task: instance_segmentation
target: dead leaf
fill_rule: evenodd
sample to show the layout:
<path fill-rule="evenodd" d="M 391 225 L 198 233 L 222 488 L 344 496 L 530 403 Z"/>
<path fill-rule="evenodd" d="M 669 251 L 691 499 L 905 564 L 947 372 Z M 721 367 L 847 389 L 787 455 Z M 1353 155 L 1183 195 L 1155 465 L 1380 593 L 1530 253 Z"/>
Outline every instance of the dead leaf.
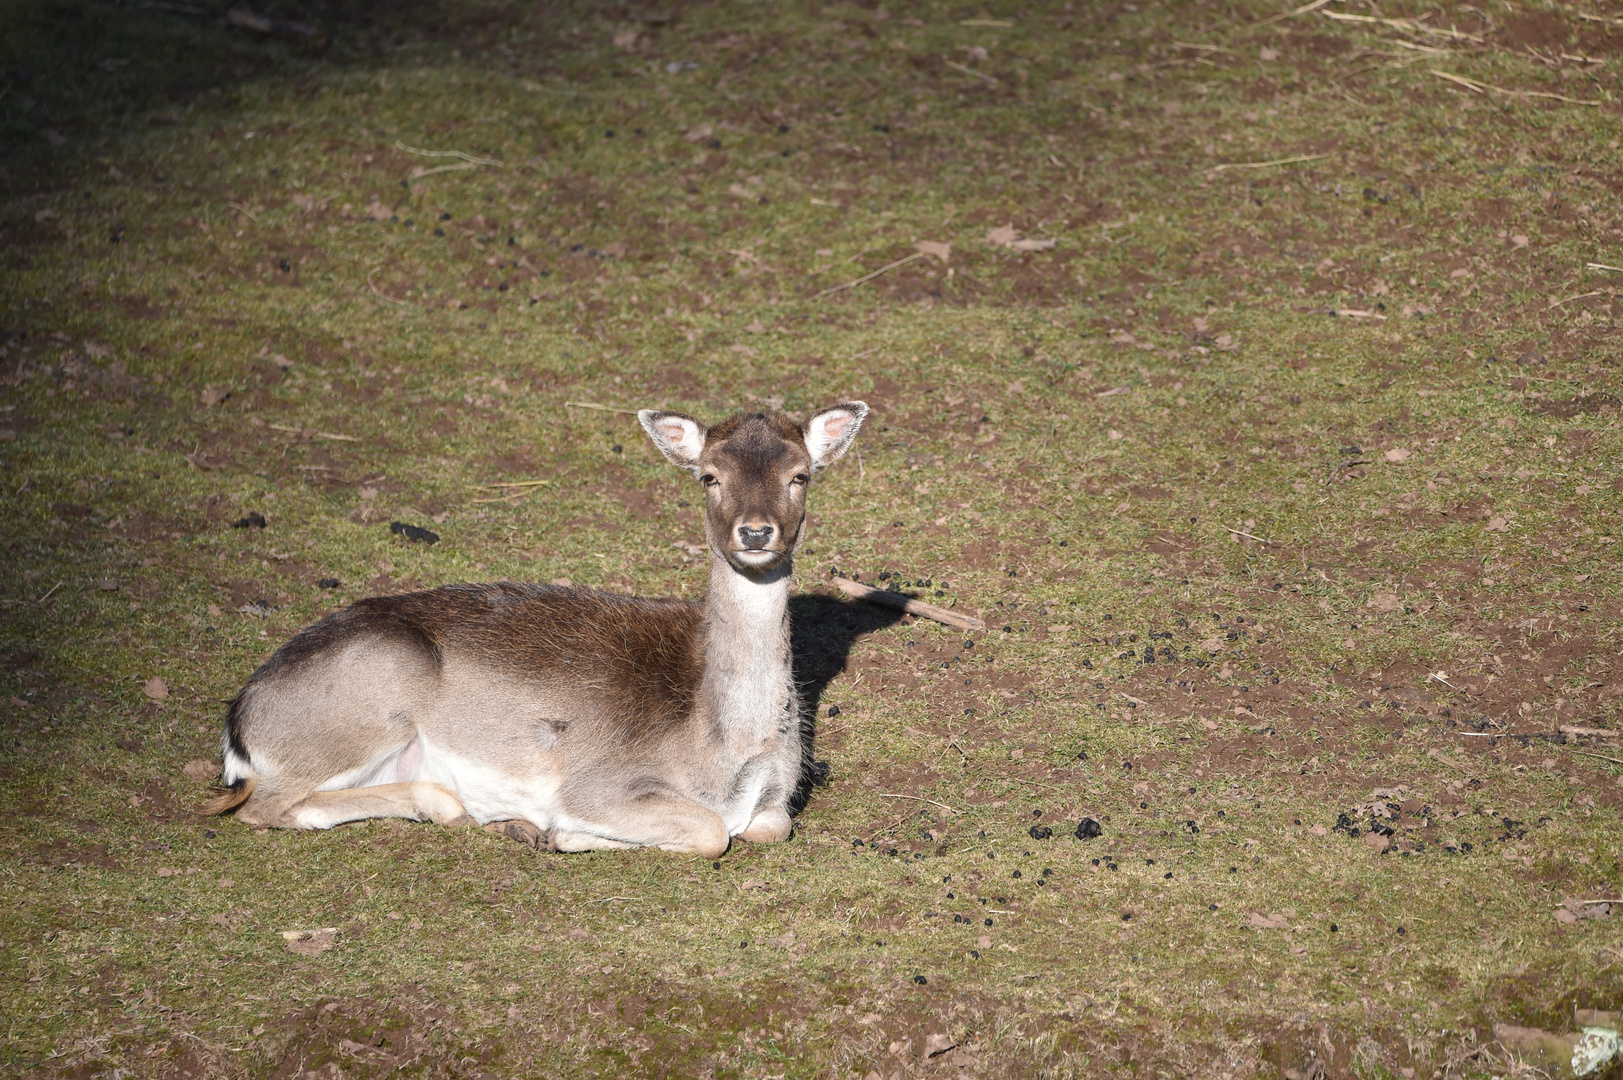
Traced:
<path fill-rule="evenodd" d="M 1364 843 L 1378 853 L 1383 853 L 1390 849 L 1392 841 L 1389 837 L 1376 832 L 1366 832 L 1362 838 Z"/>
<path fill-rule="evenodd" d="M 1393 463 L 1400 463 L 1409 459 L 1412 455 L 1413 451 L 1407 448 L 1395 448 L 1387 450 L 1383 456 L 1386 461 Z"/>
<path fill-rule="evenodd" d="M 1562 907 L 1554 912 L 1554 918 L 1559 922 L 1568 925 L 1576 924 L 1579 920 L 1579 916 L 1572 911 Z"/>
<path fill-rule="evenodd" d="M 154 701 L 164 701 L 169 695 L 169 689 L 165 681 L 160 677 L 155 676 L 143 684 L 142 690 L 145 696 Z"/>
<path fill-rule="evenodd" d="M 1248 922 L 1251 927 L 1258 929 L 1289 929 L 1289 922 L 1285 915 L 1281 913 L 1264 914 L 1259 912 L 1251 912 Z"/>
<path fill-rule="evenodd" d="M 209 780 L 221 775 L 222 765 L 220 759 L 195 759 L 186 763 L 182 770 L 185 776 L 194 780 Z"/>
<path fill-rule="evenodd" d="M 741 884 L 740 888 L 744 891 L 757 890 L 765 888 L 766 884 L 764 881 L 753 879 L 746 879 Z"/>
<path fill-rule="evenodd" d="M 728 192 L 735 197 L 742 198 L 753 198 L 753 193 L 746 186 L 741 183 L 735 182 L 728 186 Z"/>
<path fill-rule="evenodd" d="M 324 928 L 315 930 L 291 931 L 283 931 L 282 935 L 286 942 L 288 951 L 305 956 L 315 956 L 330 950 L 336 946 L 337 928 Z"/>
<path fill-rule="evenodd" d="M 796 933 L 793 931 L 788 931 L 783 934 L 763 939 L 763 943 L 769 946 L 786 950 L 793 946 L 796 940 Z"/>
<path fill-rule="evenodd" d="M 1485 527 L 1487 531 L 1499 532 L 1502 533 L 1507 532 L 1510 526 L 1509 516 L 1505 515 L 1494 515 L 1489 520 Z"/>
<path fill-rule="evenodd" d="M 948 1052 L 957 1045 L 949 1035 L 942 1033 L 934 1033 L 926 1037 L 923 1047 L 923 1053 L 926 1058 L 932 1058 Z"/>
<path fill-rule="evenodd" d="M 1314 825 L 1308 830 L 1311 835 L 1322 837 L 1328 835 L 1328 829 L 1322 825 Z"/>
<path fill-rule="evenodd" d="M 1263 47 L 1259 53 L 1259 58 L 1265 62 L 1269 62 L 1277 60 L 1281 55 L 1278 49 L 1271 47 Z"/>
<path fill-rule="evenodd" d="M 767 328 L 758 318 L 747 325 L 744 329 L 748 332 L 754 334 L 761 334 L 767 332 Z"/>
<path fill-rule="evenodd" d="M 1008 245 L 1013 250 L 1020 252 L 1028 252 L 1046 250 L 1054 248 L 1058 242 L 1054 239 L 1019 239 Z"/>
<path fill-rule="evenodd" d="M 624 241 L 616 240 L 604 245 L 601 249 L 602 254 L 617 259 L 624 258 L 628 252 L 628 246 Z"/>
<path fill-rule="evenodd" d="M 612 40 L 615 47 L 628 51 L 633 50 L 640 36 L 640 30 L 636 28 L 626 28 L 618 31 L 614 34 Z"/>
<path fill-rule="evenodd" d="M 1217 336 L 1214 340 L 1214 344 L 1219 351 L 1233 351 L 1237 348 L 1232 334 L 1225 333 Z"/>
<path fill-rule="evenodd" d="M 1530 241 L 1526 234 L 1512 234 L 1509 239 L 1515 249 L 1519 249 L 1527 247 Z"/>
<path fill-rule="evenodd" d="M 1223 638 L 1214 636 L 1202 642 L 1201 648 L 1208 652 L 1214 653 L 1223 649 L 1226 643 Z"/>
<path fill-rule="evenodd" d="M 201 391 L 199 395 L 199 403 L 205 407 L 213 408 L 218 406 L 230 397 L 230 391 L 226 389 L 214 388 L 210 387 Z"/>
<path fill-rule="evenodd" d="M 368 216 L 373 220 L 382 222 L 390 220 L 394 215 L 394 210 L 378 202 L 373 202 L 368 206 L 367 211 Z"/>
<path fill-rule="evenodd" d="M 1381 612 L 1391 612 L 1397 610 L 1401 607 L 1401 602 L 1397 594 L 1390 592 L 1378 592 L 1366 602 L 1366 606 Z"/>
<path fill-rule="evenodd" d="M 1005 225 L 994 229 L 987 234 L 986 241 L 997 246 L 1008 246 L 1014 243 L 1019 237 L 1019 232 L 1010 225 Z"/>
<path fill-rule="evenodd" d="M 705 123 L 694 126 L 684 134 L 683 138 L 688 141 L 693 142 L 700 142 L 710 137 L 713 130 L 711 124 Z"/>

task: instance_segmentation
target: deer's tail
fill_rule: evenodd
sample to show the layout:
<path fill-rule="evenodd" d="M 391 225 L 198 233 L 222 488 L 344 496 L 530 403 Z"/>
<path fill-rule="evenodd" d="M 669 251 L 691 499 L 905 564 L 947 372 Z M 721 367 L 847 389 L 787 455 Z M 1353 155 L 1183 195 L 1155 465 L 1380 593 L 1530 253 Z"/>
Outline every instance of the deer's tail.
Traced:
<path fill-rule="evenodd" d="M 198 813 L 203 816 L 213 816 L 223 814 L 238 807 L 251 796 L 256 785 L 256 780 L 252 776 L 238 779 L 229 785 L 217 788 L 217 794 L 200 807 Z"/>

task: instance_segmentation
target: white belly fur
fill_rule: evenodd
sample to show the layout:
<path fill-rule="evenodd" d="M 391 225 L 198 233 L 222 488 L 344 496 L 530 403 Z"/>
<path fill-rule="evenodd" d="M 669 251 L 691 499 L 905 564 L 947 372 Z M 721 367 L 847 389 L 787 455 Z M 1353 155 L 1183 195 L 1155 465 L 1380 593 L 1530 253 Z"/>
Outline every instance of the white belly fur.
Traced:
<path fill-rule="evenodd" d="M 468 815 L 481 824 L 504 820 L 525 820 L 542 829 L 557 829 L 615 838 L 614 823 L 579 819 L 565 813 L 558 802 L 559 778 L 549 775 L 517 777 L 479 761 L 435 747 L 420 731 L 415 739 L 378 760 L 327 781 L 318 790 L 333 791 L 423 780 L 441 785 L 456 794 Z M 745 765 L 743 783 L 734 786 L 738 794 L 725 805 L 710 807 L 721 816 L 730 835 L 739 835 L 748 828 L 771 774 L 769 763 L 758 759 Z"/>

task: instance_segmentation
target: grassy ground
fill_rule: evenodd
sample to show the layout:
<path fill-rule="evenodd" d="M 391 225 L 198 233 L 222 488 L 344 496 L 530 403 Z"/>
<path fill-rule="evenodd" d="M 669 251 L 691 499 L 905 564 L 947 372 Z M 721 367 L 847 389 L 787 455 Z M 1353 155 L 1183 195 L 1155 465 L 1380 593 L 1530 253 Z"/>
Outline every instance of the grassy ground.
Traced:
<path fill-rule="evenodd" d="M 1623 1006 L 1623 932 L 1595 901 L 1620 895 L 1619 630 L 1619 313 L 1623 258 L 1623 9 L 1605 4 L 1457 7 L 1341 2 L 1285 19 L 1268 3 L 577 6 L 459 3 L 281 8 L 331 40 L 236 27 L 202 7 L 36 2 L 0 11 L 0 260 L 4 562 L 0 567 L 1 1055 L 11 1074 L 94 1076 L 1317 1076 L 1508 1076 L 1495 1021 L 1570 1030 L 1573 1008 Z M 860 448 L 817 488 L 795 632 L 828 772 L 784 845 L 738 845 L 716 864 L 656 853 L 538 856 L 494 834 L 388 821 L 299 835 L 198 818 L 225 698 L 293 630 L 358 596 L 503 576 L 695 597 L 703 587 L 694 496 L 620 412 L 574 406 L 803 410 L 854 396 L 875 407 Z M 833 568 L 987 616 L 974 638 L 821 598 Z M 390 533 L 391 521 L 436 531 L 433 547 Z"/>

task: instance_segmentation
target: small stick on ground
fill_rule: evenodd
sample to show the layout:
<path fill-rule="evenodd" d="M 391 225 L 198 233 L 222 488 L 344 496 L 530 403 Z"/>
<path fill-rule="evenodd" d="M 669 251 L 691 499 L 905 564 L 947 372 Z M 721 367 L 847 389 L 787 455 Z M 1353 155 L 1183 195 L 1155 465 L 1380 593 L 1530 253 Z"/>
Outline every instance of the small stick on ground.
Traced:
<path fill-rule="evenodd" d="M 1326 6 L 1332 0 L 1311 0 L 1313 1 L 1295 9 L 1262 20 L 1251 25 L 1248 29 L 1254 29 L 1310 13 Z"/>
<path fill-rule="evenodd" d="M 567 407 L 581 408 L 628 415 L 637 416 L 638 410 L 616 408 L 593 403 L 568 401 L 564 403 Z"/>
<path fill-rule="evenodd" d="M 835 576 L 831 582 L 843 592 L 854 598 L 901 610 L 919 617 L 927 618 L 958 629 L 969 631 L 984 631 L 987 625 L 981 619 L 956 613 L 941 607 L 899 594 L 871 587 L 843 577 Z"/>
<path fill-rule="evenodd" d="M 995 78 L 991 76 L 962 64 L 947 59 L 944 64 L 954 69 L 982 79 L 993 85 L 999 85 L 999 81 Z"/>
<path fill-rule="evenodd" d="M 1247 538 L 1266 546 L 1278 546 L 1275 542 L 1269 541 L 1242 530 L 1240 530 L 1225 526 L 1226 531 L 1234 535 Z"/>
<path fill-rule="evenodd" d="M 1427 69 L 1435 76 L 1465 87 L 1479 94 L 1489 92 L 1505 96 L 1542 98 L 1586 106 L 1599 106 L 1604 103 L 1599 100 L 1578 99 L 1555 93 L 1535 91 L 1506 89 L 1465 77 L 1435 69 Z"/>
<path fill-rule="evenodd" d="M 829 288 L 813 296 L 810 300 L 816 300 L 836 292 L 852 288 L 876 277 L 890 270 L 923 257 L 924 253 L 919 252 L 886 265 L 871 273 L 851 282 Z"/>
<path fill-rule="evenodd" d="M 394 144 L 395 149 L 411 154 L 427 157 L 454 157 L 473 165 L 501 166 L 502 162 L 498 160 L 471 155 L 461 151 L 453 150 L 435 151 L 418 148 L 407 145 L 397 140 Z"/>
<path fill-rule="evenodd" d="M 1603 294 L 1603 290 L 1596 290 L 1584 293 L 1553 302 L 1545 310 L 1552 310 L 1572 301 L 1597 296 Z"/>
<path fill-rule="evenodd" d="M 1237 163 L 1226 163 L 1217 165 L 1210 169 L 1209 173 L 1214 174 L 1232 169 L 1254 169 L 1278 166 L 1319 160 L 1331 156 L 1327 154 L 1313 154 L 1257 162 Z"/>
<path fill-rule="evenodd" d="M 897 794 L 879 793 L 879 797 L 884 798 L 899 799 L 903 799 L 928 803 L 942 808 L 954 814 L 958 813 L 956 809 L 942 803 L 926 798 L 902 794 Z"/>
<path fill-rule="evenodd" d="M 1623 765 L 1623 759 L 1577 750 L 1569 750 L 1570 753 L 1577 755 L 1595 758 L 1619 765 Z"/>
<path fill-rule="evenodd" d="M 1372 463 L 1369 459 L 1348 458 L 1337 464 L 1330 472 L 1322 482 L 1326 486 L 1334 482 L 1336 478 L 1342 470 L 1357 466 Z"/>
<path fill-rule="evenodd" d="M 1623 273 L 1623 267 L 1618 267 L 1596 262 L 1591 262 L 1586 264 L 1586 268 L 1614 272 Z"/>
<path fill-rule="evenodd" d="M 1560 725 L 1558 729 L 1563 734 L 1579 736 L 1617 737 L 1623 734 L 1623 732 L 1614 730 L 1568 725 Z"/>

